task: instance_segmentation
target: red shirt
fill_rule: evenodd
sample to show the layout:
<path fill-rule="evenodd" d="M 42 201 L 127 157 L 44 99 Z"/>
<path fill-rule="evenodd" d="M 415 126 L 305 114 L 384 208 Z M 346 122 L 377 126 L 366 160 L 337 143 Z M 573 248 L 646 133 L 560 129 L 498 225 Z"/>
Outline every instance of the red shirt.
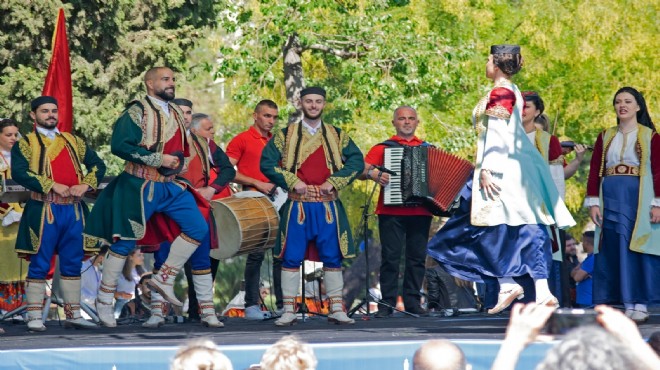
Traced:
<path fill-rule="evenodd" d="M 421 215 L 424 216 L 432 216 L 432 213 L 427 210 L 425 206 L 416 206 L 412 207 L 404 206 L 384 206 L 383 201 L 384 191 L 381 191 L 379 197 L 378 204 L 376 210 L 376 214 L 388 215 L 405 216 Z M 371 148 L 365 157 L 365 162 L 369 164 L 382 166 L 384 162 L 384 150 L 386 146 L 378 144 Z M 412 146 L 418 146 L 424 142 L 415 136 L 409 141 L 395 135 L 388 139 L 403 145 Z"/>
<path fill-rule="evenodd" d="M 272 136 L 270 132 L 267 137 L 262 136 L 260 132 L 252 125 L 249 129 L 239 134 L 230 141 L 226 148 L 226 154 L 231 158 L 237 161 L 236 165 L 238 172 L 244 175 L 266 183 L 270 182 L 268 178 L 261 173 L 260 168 L 260 161 L 263 149 Z"/>

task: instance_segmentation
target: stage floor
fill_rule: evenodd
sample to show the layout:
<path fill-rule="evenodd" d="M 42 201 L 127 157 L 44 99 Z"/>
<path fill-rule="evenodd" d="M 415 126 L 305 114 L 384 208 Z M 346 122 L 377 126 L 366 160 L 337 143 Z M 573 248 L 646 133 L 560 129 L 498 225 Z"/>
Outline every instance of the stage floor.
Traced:
<path fill-rule="evenodd" d="M 208 338 L 217 344 L 232 360 L 236 369 L 242 369 L 258 361 L 265 348 L 284 335 L 294 334 L 313 345 L 319 361 L 324 360 L 319 369 L 330 368 L 331 361 L 336 361 L 339 348 L 344 359 L 353 355 L 353 361 L 331 364 L 344 369 L 401 369 L 405 361 L 409 360 L 419 344 L 429 339 L 444 338 L 454 341 L 464 350 L 469 361 L 478 369 L 488 369 L 503 338 L 508 320 L 508 313 L 495 316 L 480 314 L 467 314 L 455 317 L 417 317 L 398 316 L 378 319 L 355 315 L 356 324 L 348 326 L 329 325 L 324 317 L 312 317 L 291 327 L 276 327 L 273 320 L 256 322 L 236 318 L 226 319 L 224 329 L 211 329 L 203 327 L 198 323 L 170 323 L 156 330 L 143 329 L 137 322 L 110 329 L 83 330 L 65 329 L 56 321 L 47 322 L 48 331 L 41 333 L 27 332 L 25 324 L 16 324 L 6 321 L 1 324 L 7 333 L 0 335 L 0 357 L 8 359 L 0 362 L 0 369 L 13 368 L 7 365 L 24 364 L 20 368 L 48 368 L 58 361 L 79 361 L 82 369 L 84 364 L 91 365 L 90 361 L 103 361 L 102 364 L 117 363 L 116 370 L 131 369 L 134 362 L 149 358 L 149 364 L 161 363 L 156 368 L 162 368 L 170 359 L 178 346 L 193 338 Z M 544 354 L 552 343 L 532 345 L 525 353 L 527 364 L 535 364 Z M 660 330 L 660 315 L 655 312 L 647 323 L 640 325 L 641 334 L 647 339 L 653 332 Z M 43 367 L 36 363 L 25 365 L 27 359 L 45 362 Z M 377 367 L 365 366 L 370 361 L 381 361 Z M 122 353 L 123 366 L 119 366 L 118 351 Z"/>

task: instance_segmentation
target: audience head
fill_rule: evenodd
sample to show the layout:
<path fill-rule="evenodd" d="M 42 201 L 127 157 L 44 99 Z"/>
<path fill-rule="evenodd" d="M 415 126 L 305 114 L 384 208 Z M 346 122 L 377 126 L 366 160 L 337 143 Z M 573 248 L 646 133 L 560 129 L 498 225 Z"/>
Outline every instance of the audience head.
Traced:
<path fill-rule="evenodd" d="M 649 337 L 648 342 L 652 349 L 660 356 L 660 331 L 656 331 Z"/>
<path fill-rule="evenodd" d="M 566 240 L 565 247 L 566 256 L 576 256 L 577 254 L 577 242 L 573 236 L 571 234 L 567 233 L 565 239 Z"/>
<path fill-rule="evenodd" d="M 317 365 L 317 360 L 310 345 L 301 341 L 296 336 L 291 335 L 283 337 L 266 350 L 261 360 L 260 365 L 260 370 L 315 370 Z"/>
<path fill-rule="evenodd" d="M 169 370 L 233 370 L 232 364 L 228 358 L 218 350 L 213 342 L 209 340 L 195 340 L 180 348 L 172 362 Z"/>
<path fill-rule="evenodd" d="M 415 353 L 413 359 L 413 370 L 468 370 L 472 368 L 467 363 L 463 351 L 456 345 L 448 340 L 441 339 L 439 340 L 431 340 L 423 344 Z"/>
<path fill-rule="evenodd" d="M 605 370 L 634 369 L 638 368 L 633 355 L 628 347 L 617 338 L 601 327 L 594 325 L 579 327 L 569 332 L 560 343 L 548 351 L 544 359 L 537 365 L 536 370 L 569 370 L 573 369 L 588 370 Z"/>

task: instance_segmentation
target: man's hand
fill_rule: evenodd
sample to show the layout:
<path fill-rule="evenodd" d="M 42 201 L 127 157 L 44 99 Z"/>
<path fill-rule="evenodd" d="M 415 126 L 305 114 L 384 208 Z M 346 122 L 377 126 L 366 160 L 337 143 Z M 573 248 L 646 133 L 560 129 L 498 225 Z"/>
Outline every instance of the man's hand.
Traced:
<path fill-rule="evenodd" d="M 210 201 L 215 194 L 215 189 L 209 186 L 210 187 L 204 187 L 196 189 L 201 196 L 207 200 L 209 200 Z"/>
<path fill-rule="evenodd" d="M 53 191 L 57 194 L 63 197 L 68 197 L 71 195 L 70 192 L 70 188 L 67 186 L 62 184 L 56 183 L 54 183 L 52 187 L 52 191 Z"/>
<path fill-rule="evenodd" d="M 91 187 L 87 184 L 80 184 L 69 187 L 69 191 L 70 195 L 76 197 L 82 197 L 90 188 Z"/>
<path fill-rule="evenodd" d="M 327 195 L 331 194 L 335 190 L 333 185 L 327 181 L 320 186 L 320 191 L 321 195 Z"/>
<path fill-rule="evenodd" d="M 389 183 L 389 179 L 390 175 L 387 173 L 382 172 L 379 170 L 376 169 L 369 171 L 369 174 L 370 178 L 382 186 L 387 186 Z"/>
<path fill-rule="evenodd" d="M 162 167 L 170 168 L 173 169 L 178 167 L 179 165 L 179 158 L 175 156 L 167 154 L 163 154 L 162 165 Z"/>
<path fill-rule="evenodd" d="M 294 185 L 294 189 L 295 193 L 302 195 L 303 195 L 306 193 L 307 189 L 307 184 L 301 181 L 299 181 Z"/>
<path fill-rule="evenodd" d="M 275 184 L 263 182 L 261 181 L 257 181 L 253 184 L 255 188 L 262 193 L 267 194 L 271 194 L 271 191 L 275 188 Z"/>
<path fill-rule="evenodd" d="M 602 227 L 602 217 L 601 213 L 600 208 L 599 206 L 591 206 L 589 209 L 589 214 L 591 219 L 597 226 Z"/>

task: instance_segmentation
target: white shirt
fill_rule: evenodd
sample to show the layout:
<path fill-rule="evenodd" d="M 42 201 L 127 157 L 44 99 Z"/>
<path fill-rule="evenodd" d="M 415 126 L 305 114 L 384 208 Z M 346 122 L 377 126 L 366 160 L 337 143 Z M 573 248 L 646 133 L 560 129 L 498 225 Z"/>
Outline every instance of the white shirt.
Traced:
<path fill-rule="evenodd" d="M 56 127 L 53 129 L 48 129 L 40 126 L 36 126 L 36 128 L 37 132 L 47 137 L 52 140 L 53 139 L 61 132 Z"/>
<path fill-rule="evenodd" d="M 166 115 L 168 118 L 170 115 L 170 110 L 168 102 L 167 102 L 151 96 L 148 96 L 149 99 L 152 99 L 150 100 L 161 108 L 161 109 Z"/>
<path fill-rule="evenodd" d="M 316 127 L 313 127 L 303 119 L 302 122 L 303 127 L 312 135 L 315 135 L 318 130 L 320 130 L 322 123 L 323 122 L 319 121 Z"/>

